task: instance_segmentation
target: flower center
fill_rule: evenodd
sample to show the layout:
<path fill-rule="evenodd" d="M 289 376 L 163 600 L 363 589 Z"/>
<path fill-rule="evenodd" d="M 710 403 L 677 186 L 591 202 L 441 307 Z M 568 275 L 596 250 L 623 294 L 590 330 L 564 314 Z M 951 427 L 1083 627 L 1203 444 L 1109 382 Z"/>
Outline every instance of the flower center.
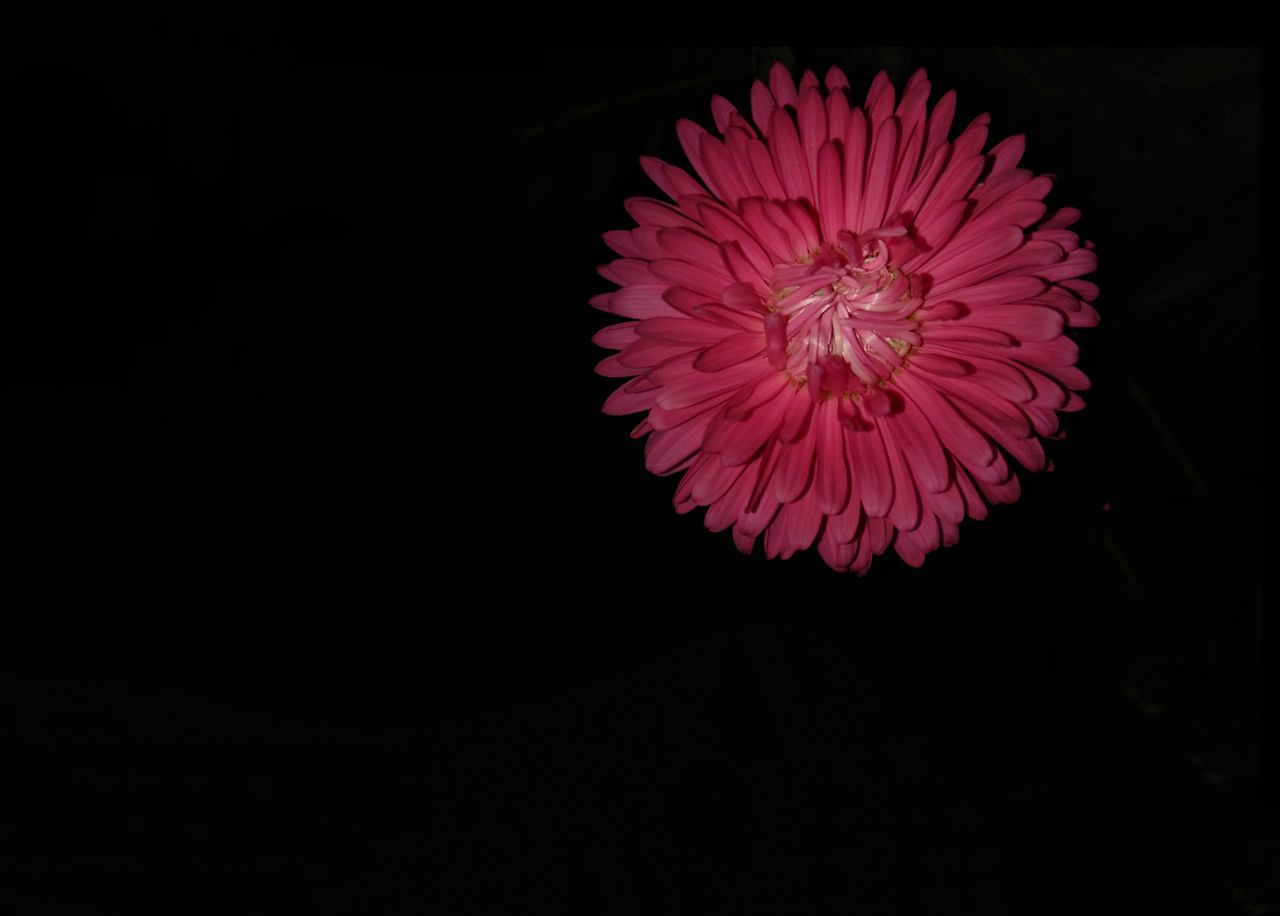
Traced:
<path fill-rule="evenodd" d="M 858 236 L 842 231 L 836 244 L 825 243 L 802 262 L 777 267 L 771 281 L 774 293 L 765 322 L 767 354 L 771 363 L 796 381 L 808 384 L 815 400 L 824 390 L 835 396 L 857 396 L 891 375 L 911 349 L 922 343 L 914 313 L 923 305 L 916 280 L 891 264 L 891 250 L 886 241 L 906 234 L 904 229 L 880 229 Z"/>

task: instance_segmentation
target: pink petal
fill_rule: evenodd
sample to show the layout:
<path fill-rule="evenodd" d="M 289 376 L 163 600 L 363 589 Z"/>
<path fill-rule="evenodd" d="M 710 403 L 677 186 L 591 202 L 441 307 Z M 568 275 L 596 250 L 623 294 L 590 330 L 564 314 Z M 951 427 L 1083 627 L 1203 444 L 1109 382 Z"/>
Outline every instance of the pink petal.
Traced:
<path fill-rule="evenodd" d="M 698 403 L 727 392 L 735 391 L 747 384 L 753 384 L 764 377 L 760 366 L 752 362 L 744 362 L 717 372 L 679 371 L 678 381 L 663 385 L 655 401 L 670 410 Z M 656 371 L 650 374 L 657 379 L 660 374 Z"/>
<path fill-rule="evenodd" d="M 863 531 L 866 518 L 860 502 L 851 496 L 849 502 L 844 511 L 828 517 L 827 531 L 841 544 L 847 544 L 853 541 Z"/>
<path fill-rule="evenodd" d="M 701 154 L 701 137 L 707 133 L 705 129 L 696 123 L 686 119 L 680 119 L 676 126 L 677 136 L 684 152 L 694 170 L 709 190 L 715 195 L 723 200 L 723 195 L 718 186 L 709 175 Z"/>
<path fill-rule="evenodd" d="M 609 349 L 620 350 L 637 340 L 636 328 L 640 322 L 632 321 L 608 326 L 597 331 L 591 339 L 596 345 Z"/>
<path fill-rule="evenodd" d="M 1065 321 L 1061 313 L 1051 308 L 1027 305 L 986 305 L 976 308 L 967 316 L 959 321 L 1008 333 L 1019 340 L 1032 341 L 1048 341 L 1060 336 L 1065 326 Z"/>
<path fill-rule="evenodd" d="M 737 526 L 732 529 L 732 535 L 735 546 L 739 551 L 745 555 L 750 555 L 759 536 L 746 533 Z"/>
<path fill-rule="evenodd" d="M 889 118 L 893 113 L 895 97 L 894 87 L 886 72 L 882 70 L 874 77 L 869 89 L 864 105 L 870 124 L 878 129 L 880 124 Z"/>
<path fill-rule="evenodd" d="M 722 326 L 694 319 L 660 317 L 643 320 L 636 327 L 636 333 L 643 337 L 656 339 L 667 342 L 697 346 L 709 346 L 720 342 L 730 333 Z"/>
<path fill-rule="evenodd" d="M 612 415 L 622 415 L 646 410 L 656 402 L 658 390 L 636 390 L 635 382 L 639 380 L 632 380 L 614 391 L 604 403 L 603 412 Z"/>
<path fill-rule="evenodd" d="M 789 70 L 780 62 L 775 62 L 769 72 L 769 87 L 778 106 L 795 105 L 797 98 L 796 88 Z"/>
<path fill-rule="evenodd" d="M 1016 167 L 1025 152 L 1025 135 L 1018 134 L 1006 138 L 992 147 L 988 154 L 993 163 L 990 173 L 992 177 L 997 176 Z"/>
<path fill-rule="evenodd" d="M 926 421 L 941 439 L 950 453 L 966 467 L 987 467 L 995 461 L 996 453 L 984 436 L 954 408 L 952 404 L 932 386 L 915 378 L 911 373 L 907 372 L 899 375 L 898 383 Z M 939 492 L 947 486 L 948 480 L 941 486 L 928 486 L 929 481 L 921 479 L 932 492 Z"/>
<path fill-rule="evenodd" d="M 697 224 L 678 209 L 660 201 L 642 197 L 633 197 L 624 201 L 624 207 L 630 216 L 640 225 L 651 225 L 663 228 L 671 227 L 696 228 Z"/>
<path fill-rule="evenodd" d="M 622 258 L 597 267 L 597 271 L 603 278 L 620 286 L 651 284 L 657 284 L 658 280 L 650 271 L 648 262 L 629 258 Z"/>
<path fill-rule="evenodd" d="M 868 131 L 865 117 L 861 109 L 854 109 L 849 118 L 844 141 L 843 153 L 844 157 L 843 188 L 845 196 L 845 213 L 844 224 L 848 227 L 856 226 L 861 218 L 865 163 L 868 139 Z"/>
<path fill-rule="evenodd" d="M 692 497 L 700 505 L 710 505 L 721 499 L 738 480 L 743 476 L 745 468 L 741 466 L 728 466 L 723 464 L 717 456 L 707 453 L 705 457 L 707 461 L 698 472 L 691 488 Z"/>
<path fill-rule="evenodd" d="M 707 271 L 721 277 L 726 281 L 731 279 L 721 257 L 720 247 L 717 243 L 696 232 L 685 229 L 669 228 L 658 231 L 658 242 L 668 256 L 705 267 Z"/>
<path fill-rule="evenodd" d="M 702 159 L 709 174 L 719 189 L 721 198 L 731 205 L 735 205 L 742 197 L 751 196 L 750 186 L 739 170 L 732 155 L 725 144 L 705 132 L 699 140 Z M 756 183 L 752 175 L 751 182 Z"/>
<path fill-rule="evenodd" d="M 946 142 L 954 117 L 956 105 L 956 94 L 954 90 L 949 90 L 939 100 L 929 117 L 925 147 L 926 151 L 933 151 Z"/>
<path fill-rule="evenodd" d="M 791 397 L 787 411 L 779 430 L 779 441 L 788 444 L 798 442 L 802 436 L 807 435 L 811 426 L 811 421 L 813 413 L 813 404 L 809 398 L 801 396 L 797 393 Z"/>
<path fill-rule="evenodd" d="M 803 150 L 794 120 L 781 109 L 775 108 L 770 127 L 770 151 L 773 164 L 788 197 L 798 199 L 811 199 L 813 195 Z"/>
<path fill-rule="evenodd" d="M 787 540 L 792 549 L 798 551 L 808 549 L 817 536 L 824 517 L 819 507 L 815 489 L 811 489 L 807 494 L 797 501 L 784 507 Z"/>
<path fill-rule="evenodd" d="M 742 219 L 755 238 L 767 252 L 771 260 L 775 262 L 785 261 L 795 256 L 794 245 L 776 224 L 765 215 L 764 206 L 765 202 L 757 199 L 749 199 L 742 202 Z"/>
<path fill-rule="evenodd" d="M 761 357 L 764 350 L 762 336 L 757 333 L 731 334 L 703 352 L 694 362 L 694 368 L 702 372 L 712 373 L 743 362 Z"/>
<path fill-rule="evenodd" d="M 787 503 L 793 502 L 808 491 L 813 477 L 816 438 L 810 435 L 802 437 L 791 445 L 780 445 L 780 455 L 773 479 L 774 495 L 780 502 Z"/>
<path fill-rule="evenodd" d="M 618 360 L 617 355 L 613 354 L 599 361 L 593 370 L 598 374 L 605 377 L 620 378 L 633 376 L 637 373 L 634 368 L 625 366 Z"/>
<path fill-rule="evenodd" d="M 807 163 L 812 186 L 816 187 L 818 154 L 821 146 L 827 139 L 828 128 L 825 107 L 819 91 L 815 88 L 804 91 L 800 96 L 797 113 L 800 140 L 805 153 L 805 162 Z"/>
<path fill-rule="evenodd" d="M 709 431 L 704 446 L 707 450 L 719 454 L 723 462 L 730 465 L 746 463 L 758 454 L 765 444 L 775 437 L 785 409 L 785 399 L 774 398 L 746 418 L 739 421 L 724 419 L 715 423 Z"/>
<path fill-rule="evenodd" d="M 918 405 L 908 399 L 903 409 L 885 418 L 881 422 L 887 430 L 891 430 L 895 442 L 912 471 L 912 478 L 920 483 L 927 491 L 938 492 L 946 488 L 950 483 L 948 463 L 936 433 L 924 418 Z"/>
<path fill-rule="evenodd" d="M 897 529 L 908 530 L 915 528 L 921 521 L 921 505 L 916 482 L 912 475 L 903 451 L 904 445 L 898 439 L 891 424 L 881 421 L 878 426 L 884 441 L 886 454 L 893 481 L 893 501 L 887 517 Z"/>
<path fill-rule="evenodd" d="M 645 319 L 657 317 L 676 317 L 679 313 L 663 299 L 666 288 L 662 286 L 627 286 L 612 293 L 610 312 L 623 317 L 637 319 Z"/>
<path fill-rule="evenodd" d="M 865 431 L 855 431 L 845 428 L 845 440 L 850 466 L 854 469 L 863 506 L 868 516 L 878 518 L 886 516 L 893 501 L 893 479 L 886 454 L 882 437 L 875 427 Z"/>
<path fill-rule="evenodd" d="M 874 145 L 868 168 L 861 213 L 855 227 L 857 231 L 875 228 L 881 225 L 885 215 L 885 210 L 892 188 L 892 175 L 897 153 L 898 126 L 893 120 L 876 127 Z"/>
<path fill-rule="evenodd" d="M 681 463 L 691 456 L 700 448 L 709 418 L 698 421 L 691 421 L 675 429 L 652 432 L 646 441 L 645 452 L 646 468 L 657 476 L 664 476 L 675 471 Z"/>
<path fill-rule="evenodd" d="M 817 205 L 824 239 L 829 242 L 835 242 L 838 234 L 844 227 L 845 203 L 841 176 L 842 166 L 839 155 L 834 144 L 826 140 L 819 151 L 817 161 Z"/>
<path fill-rule="evenodd" d="M 727 131 L 730 121 L 730 116 L 738 110 L 728 99 L 716 94 L 712 97 L 711 106 L 713 119 L 718 131 L 723 135 Z"/>
<path fill-rule="evenodd" d="M 672 284 L 686 288 L 702 294 L 714 301 L 719 299 L 722 292 L 733 281 L 730 277 L 719 272 L 719 265 L 723 263 L 718 261 L 716 269 L 704 264 L 694 265 L 682 260 L 670 259 L 660 259 L 652 262 L 652 269 L 659 278 Z"/>
<path fill-rule="evenodd" d="M 830 515 L 838 513 L 844 509 L 849 497 L 849 467 L 845 452 L 844 429 L 836 415 L 836 402 L 829 399 L 816 408 L 818 414 L 815 418 L 812 437 L 816 445 L 817 468 L 815 486 L 817 504 L 823 513 Z"/>

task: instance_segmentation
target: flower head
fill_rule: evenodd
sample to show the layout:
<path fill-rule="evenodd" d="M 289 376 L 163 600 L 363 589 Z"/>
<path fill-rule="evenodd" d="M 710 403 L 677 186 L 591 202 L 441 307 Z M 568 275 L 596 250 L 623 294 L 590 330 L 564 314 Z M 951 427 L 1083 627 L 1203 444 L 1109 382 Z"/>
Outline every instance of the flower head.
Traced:
<path fill-rule="evenodd" d="M 980 116 L 952 140 L 953 91 L 928 108 L 930 85 L 922 69 L 909 80 L 899 99 L 886 74 L 877 75 L 861 108 L 851 104 L 847 77 L 833 67 L 822 86 L 810 71 L 796 85 L 786 68 L 775 64 L 767 87 L 757 80 L 751 91 L 751 121 L 720 96 L 711 101 L 717 136 L 689 121 L 678 122 L 677 134 L 696 176 L 647 156 L 641 166 L 672 203 L 640 197 L 625 202 L 636 228 L 605 233 L 605 242 L 621 256 L 600 270 L 619 289 L 593 298 L 592 305 L 626 320 L 598 331 L 594 342 L 617 351 L 596 366 L 601 375 L 628 379 L 604 404 L 606 414 L 648 413 L 632 436 L 646 436 L 646 466 L 656 475 L 683 474 L 674 498 L 679 513 L 706 506 L 705 525 L 714 532 L 728 528 L 744 553 L 762 536 L 766 555 L 784 558 L 815 545 L 832 569 L 861 571 L 890 546 L 909 564 L 918 566 L 932 549 L 955 543 L 963 517 L 984 518 L 989 504 L 1016 501 L 1020 488 L 1006 455 L 1034 472 L 1047 466 L 1041 438 L 1060 436 L 1057 412 L 1079 410 L 1089 381 L 1075 365 L 1078 348 L 1063 330 L 1096 325 L 1095 285 L 1080 278 L 1096 268 L 1093 249 L 1068 228 L 1081 214 L 1069 208 L 1045 217 L 1051 179 L 1018 168 L 1024 138 L 1011 136 L 984 152 L 989 116 Z"/>

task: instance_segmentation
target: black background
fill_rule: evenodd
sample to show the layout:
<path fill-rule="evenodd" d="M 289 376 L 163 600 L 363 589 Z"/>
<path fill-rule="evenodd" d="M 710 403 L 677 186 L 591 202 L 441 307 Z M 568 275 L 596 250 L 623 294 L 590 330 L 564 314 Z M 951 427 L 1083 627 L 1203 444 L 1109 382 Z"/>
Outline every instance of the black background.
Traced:
<path fill-rule="evenodd" d="M 52 50 L 25 49 L 15 62 L 9 223 L 19 231 L 0 339 L 6 430 L 0 503 L 0 585 L 11 779 L 0 913 L 116 913 L 156 904 L 177 912 L 714 912 L 1251 913 L 1274 888 L 1274 823 L 1259 808 L 1257 446 L 1260 52 L 1251 49 L 839 48 L 441 50 L 411 22 L 300 22 L 269 12 L 103 22 Z M 1094 388 L 1051 451 L 1056 471 L 1024 479 L 1024 493 L 914 571 L 888 554 L 864 577 L 832 574 L 813 553 L 769 563 L 671 510 L 675 480 L 648 476 L 628 419 L 598 412 L 614 383 L 594 376 L 591 334 L 610 320 L 585 302 L 610 287 L 593 269 L 611 256 L 599 233 L 628 225 L 622 199 L 653 193 L 636 162 L 646 152 L 680 163 L 674 120 L 709 121 L 713 92 L 746 107 L 749 82 L 776 58 L 801 68 L 845 67 L 857 94 L 883 66 L 899 85 L 919 66 L 960 95 L 957 127 L 990 110 L 993 139 L 1025 131 L 1028 167 L 1060 176 L 1049 202 L 1083 209 L 1079 231 L 1099 246 L 1102 326 L 1077 335 Z"/>

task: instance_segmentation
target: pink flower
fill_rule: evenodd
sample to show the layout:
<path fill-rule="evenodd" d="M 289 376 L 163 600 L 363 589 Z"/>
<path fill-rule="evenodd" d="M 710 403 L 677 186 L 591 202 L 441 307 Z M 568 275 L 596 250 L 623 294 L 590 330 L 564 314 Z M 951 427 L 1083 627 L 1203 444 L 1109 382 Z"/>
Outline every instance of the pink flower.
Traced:
<path fill-rule="evenodd" d="M 775 64 L 768 83 L 751 87 L 751 123 L 721 96 L 710 106 L 720 137 L 687 120 L 677 123 L 678 138 L 700 182 L 678 167 L 646 156 L 643 170 L 673 203 L 638 197 L 625 202 L 637 228 L 607 232 L 603 239 L 621 257 L 600 269 L 620 289 L 593 298 L 591 305 L 627 320 L 599 330 L 593 341 L 616 352 L 597 365 L 600 375 L 629 379 L 603 405 L 609 415 L 648 411 L 632 437 L 646 436 L 646 465 L 655 475 L 683 474 L 674 498 L 678 513 L 706 506 L 705 524 L 712 532 L 731 528 L 736 546 L 748 553 L 761 535 L 767 556 L 784 558 L 814 545 L 832 569 L 863 571 L 889 546 L 914 567 L 932 550 L 956 542 L 963 517 L 985 518 L 988 504 L 1014 502 L 1021 491 L 1006 454 L 1033 472 L 1047 467 L 1041 437 L 1060 437 L 1057 412 L 1080 410 L 1089 381 L 1076 366 L 1077 346 L 1063 330 L 1096 325 L 1095 285 L 1079 278 L 1095 269 L 1096 254 L 1068 228 L 1081 214 L 1065 208 L 1045 218 L 1050 179 L 1018 167 L 1025 139 L 1012 136 L 983 153 L 989 117 L 984 114 L 949 141 L 956 96 L 950 91 L 929 111 L 930 84 L 923 69 L 910 78 L 899 100 L 886 74 L 875 77 L 862 108 L 851 106 L 846 76 L 835 67 L 826 75 L 825 94 L 811 71 L 796 85 L 785 67 Z"/>

